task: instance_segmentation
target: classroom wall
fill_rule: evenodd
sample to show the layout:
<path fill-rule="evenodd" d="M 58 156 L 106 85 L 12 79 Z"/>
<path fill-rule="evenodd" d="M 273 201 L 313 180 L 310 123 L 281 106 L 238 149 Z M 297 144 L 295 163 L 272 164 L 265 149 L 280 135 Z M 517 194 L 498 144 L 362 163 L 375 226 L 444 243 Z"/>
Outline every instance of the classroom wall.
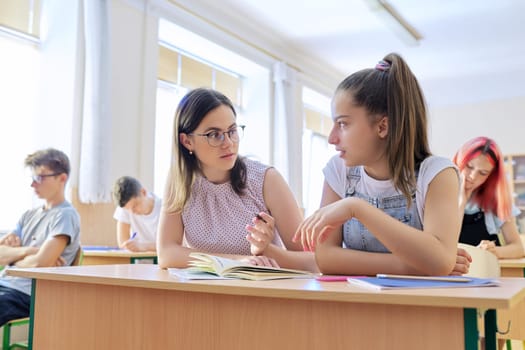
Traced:
<path fill-rule="evenodd" d="M 431 149 L 436 154 L 451 157 L 462 144 L 469 139 L 478 136 L 487 136 L 493 138 L 499 145 L 504 154 L 525 154 L 525 93 L 521 96 L 504 98 L 459 105 L 430 108 L 430 121 Z"/>

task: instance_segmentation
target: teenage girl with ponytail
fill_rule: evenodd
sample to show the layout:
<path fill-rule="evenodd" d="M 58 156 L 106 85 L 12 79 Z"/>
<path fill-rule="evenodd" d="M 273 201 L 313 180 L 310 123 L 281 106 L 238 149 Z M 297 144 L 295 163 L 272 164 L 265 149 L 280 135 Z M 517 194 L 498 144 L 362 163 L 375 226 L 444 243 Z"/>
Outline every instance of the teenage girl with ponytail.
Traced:
<path fill-rule="evenodd" d="M 462 274 L 468 271 L 470 257 L 465 251 L 456 249 L 461 222 L 458 213 L 459 176 L 457 169 L 449 159 L 432 155 L 428 145 L 426 108 L 423 95 L 417 80 L 403 59 L 393 52 L 384 57 L 374 68 L 361 70 L 344 79 L 337 88 L 332 101 L 333 126 L 328 139 L 340 154 L 331 159 L 323 170 L 325 177 L 321 207 L 300 225 L 293 239 L 301 242 L 305 250 L 314 251 L 319 268 L 324 274 L 360 274 L 373 275 L 377 273 L 428 275 Z"/>

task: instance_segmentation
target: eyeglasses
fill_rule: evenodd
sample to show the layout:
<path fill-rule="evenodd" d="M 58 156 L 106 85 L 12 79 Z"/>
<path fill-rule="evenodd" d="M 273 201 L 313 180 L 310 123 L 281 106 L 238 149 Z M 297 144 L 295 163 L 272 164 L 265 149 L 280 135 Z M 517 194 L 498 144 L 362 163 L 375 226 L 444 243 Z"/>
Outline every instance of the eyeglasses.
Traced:
<path fill-rule="evenodd" d="M 33 174 L 31 178 L 32 178 L 33 181 L 39 184 L 41 184 L 46 177 L 58 176 L 59 175 L 63 173 L 53 173 L 51 174 Z"/>
<path fill-rule="evenodd" d="M 243 125 L 239 125 L 224 132 L 215 130 L 204 134 L 187 134 L 192 135 L 201 136 L 205 137 L 209 145 L 213 147 L 218 147 L 222 145 L 225 140 L 226 133 L 231 142 L 235 143 L 239 142 L 243 135 L 245 126 Z"/>

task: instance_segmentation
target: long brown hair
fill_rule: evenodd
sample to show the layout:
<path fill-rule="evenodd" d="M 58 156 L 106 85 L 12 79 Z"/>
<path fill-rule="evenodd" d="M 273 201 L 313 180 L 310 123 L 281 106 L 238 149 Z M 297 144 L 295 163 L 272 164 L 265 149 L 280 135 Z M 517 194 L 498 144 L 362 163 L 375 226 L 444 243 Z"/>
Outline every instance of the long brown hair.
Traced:
<path fill-rule="evenodd" d="M 416 170 L 421 162 L 431 154 L 428 143 L 427 130 L 427 111 L 422 91 L 416 78 L 402 57 L 395 53 L 390 53 L 383 58 L 375 68 L 361 70 L 351 75 L 342 81 L 336 89 L 336 93 L 344 91 L 352 94 L 354 102 L 358 105 L 366 108 L 370 116 L 370 123 L 377 121 L 371 116 L 386 115 L 388 119 L 387 154 L 388 166 L 395 188 L 402 192 L 410 204 L 413 191 L 416 187 Z"/>

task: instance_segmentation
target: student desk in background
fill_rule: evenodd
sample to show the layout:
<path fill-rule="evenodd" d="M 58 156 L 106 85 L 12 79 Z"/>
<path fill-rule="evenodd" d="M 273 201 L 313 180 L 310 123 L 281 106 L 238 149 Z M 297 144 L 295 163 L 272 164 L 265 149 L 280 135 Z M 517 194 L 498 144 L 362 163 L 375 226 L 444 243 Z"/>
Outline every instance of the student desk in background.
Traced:
<path fill-rule="evenodd" d="M 345 282 L 320 282 L 313 279 L 294 279 L 267 281 L 221 280 L 203 281 L 180 281 L 156 265 L 119 265 L 80 266 L 11 270 L 9 274 L 33 279 L 32 314 L 32 342 L 34 349 L 193 349 L 335 349 L 422 349 L 431 350 L 478 349 L 477 309 L 487 310 L 487 328 L 492 330 L 488 345 L 495 345 L 495 310 L 511 308 L 525 298 L 525 279 L 502 279 L 502 287 L 403 290 L 376 291 L 351 286 Z"/>
<path fill-rule="evenodd" d="M 498 313 L 498 328 L 500 331 L 504 331 L 508 328 L 510 320 L 510 331 L 506 334 L 499 335 L 500 337 L 506 339 L 523 340 L 523 345 L 525 350 L 525 301 L 523 301 L 511 310 L 506 310 Z M 499 262 L 502 277 L 522 277 L 525 281 L 525 258 L 519 259 L 500 259 Z"/>
<path fill-rule="evenodd" d="M 133 252 L 126 250 L 119 249 L 118 247 L 98 246 L 83 246 L 83 256 L 82 265 L 95 265 L 118 264 L 137 264 L 144 263 L 157 264 L 157 257 L 156 252 Z"/>

